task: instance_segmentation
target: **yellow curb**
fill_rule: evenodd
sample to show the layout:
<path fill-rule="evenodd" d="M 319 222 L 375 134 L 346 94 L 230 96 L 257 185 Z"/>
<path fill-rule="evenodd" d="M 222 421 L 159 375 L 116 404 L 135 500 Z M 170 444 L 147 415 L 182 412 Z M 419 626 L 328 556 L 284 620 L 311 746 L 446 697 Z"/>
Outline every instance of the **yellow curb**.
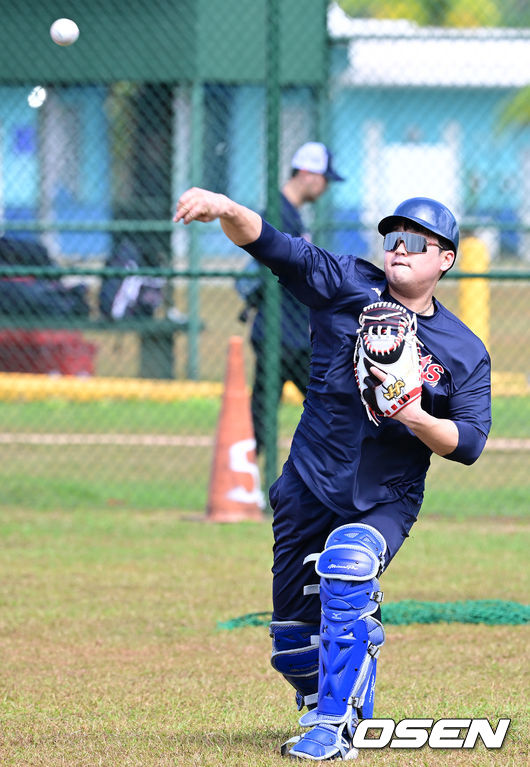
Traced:
<path fill-rule="evenodd" d="M 0 373 L 0 400 L 7 401 L 19 400 L 30 401 L 42 400 L 50 398 L 61 398 L 77 401 L 91 401 L 105 399 L 149 400 L 161 402 L 184 401 L 193 398 L 221 398 L 223 391 L 223 382 L 194 381 L 186 380 L 173 381 L 129 378 L 110 378 L 38 375 L 34 374 Z M 492 372 L 492 396 L 530 396 L 530 381 L 524 373 Z M 282 401 L 289 404 L 302 406 L 303 396 L 292 382 L 287 382 L 283 388 Z"/>
<path fill-rule="evenodd" d="M 222 382 L 180 381 L 162 381 L 147 379 L 58 376 L 6 373 L 0 373 L 0 400 L 19 400 L 32 401 L 53 398 L 61 398 L 77 401 L 90 401 L 106 399 L 149 400 L 164 402 L 186 400 L 193 398 L 217 398 L 222 395 L 223 387 Z"/>

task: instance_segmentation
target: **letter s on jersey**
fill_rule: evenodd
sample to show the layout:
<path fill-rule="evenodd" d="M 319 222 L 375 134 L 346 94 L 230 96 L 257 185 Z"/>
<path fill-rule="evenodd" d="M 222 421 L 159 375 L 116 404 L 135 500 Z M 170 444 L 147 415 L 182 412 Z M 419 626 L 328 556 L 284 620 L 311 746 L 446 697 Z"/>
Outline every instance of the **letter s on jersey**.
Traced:
<path fill-rule="evenodd" d="M 444 368 L 437 362 L 432 363 L 432 355 L 429 354 L 421 357 L 420 361 L 421 369 L 421 376 L 422 380 L 434 387 L 439 381 L 444 372 Z"/>

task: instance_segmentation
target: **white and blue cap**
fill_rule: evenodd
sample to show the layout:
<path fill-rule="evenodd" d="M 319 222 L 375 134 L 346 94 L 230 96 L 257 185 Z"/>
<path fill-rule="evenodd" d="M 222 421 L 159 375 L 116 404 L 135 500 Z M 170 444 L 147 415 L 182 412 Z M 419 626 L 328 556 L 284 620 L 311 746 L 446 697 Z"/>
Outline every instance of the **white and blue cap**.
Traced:
<path fill-rule="evenodd" d="M 293 169 L 304 170 L 323 175 L 328 181 L 344 181 L 344 178 L 335 171 L 332 164 L 332 154 L 324 144 L 319 142 L 308 142 L 300 146 L 293 156 L 291 164 Z"/>

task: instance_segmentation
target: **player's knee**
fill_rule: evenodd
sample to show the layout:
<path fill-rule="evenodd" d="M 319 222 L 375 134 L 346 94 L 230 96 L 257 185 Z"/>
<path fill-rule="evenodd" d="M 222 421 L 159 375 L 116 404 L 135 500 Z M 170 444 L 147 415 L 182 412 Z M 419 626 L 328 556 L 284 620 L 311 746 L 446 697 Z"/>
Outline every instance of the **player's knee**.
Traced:
<path fill-rule="evenodd" d="M 368 581 L 381 574 L 385 566 L 386 542 L 382 534 L 372 526 L 360 523 L 354 523 L 341 526 L 334 530 L 328 537 L 323 552 L 312 554 L 305 558 L 304 563 L 315 561 L 315 571 L 322 577 L 335 580 L 350 581 Z"/>
<path fill-rule="evenodd" d="M 315 561 L 315 571 L 321 576 L 319 590 L 323 616 L 332 617 L 334 621 L 341 620 L 348 622 L 355 619 L 380 613 L 379 606 L 383 599 L 383 593 L 380 589 L 377 577 L 383 570 L 385 562 L 386 542 L 383 536 L 373 527 L 359 523 L 341 526 L 331 533 L 322 552 L 308 556 L 304 562 Z"/>

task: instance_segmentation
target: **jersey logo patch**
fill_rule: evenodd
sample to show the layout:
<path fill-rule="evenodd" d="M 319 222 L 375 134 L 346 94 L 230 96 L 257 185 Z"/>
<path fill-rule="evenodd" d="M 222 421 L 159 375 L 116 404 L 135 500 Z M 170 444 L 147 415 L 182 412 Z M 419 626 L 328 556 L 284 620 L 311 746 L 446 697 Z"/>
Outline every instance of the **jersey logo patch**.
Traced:
<path fill-rule="evenodd" d="M 432 355 L 421 356 L 420 362 L 421 366 L 421 377 L 423 381 L 429 384 L 433 387 L 439 382 L 444 372 L 444 368 L 438 362 L 432 362 Z"/>

